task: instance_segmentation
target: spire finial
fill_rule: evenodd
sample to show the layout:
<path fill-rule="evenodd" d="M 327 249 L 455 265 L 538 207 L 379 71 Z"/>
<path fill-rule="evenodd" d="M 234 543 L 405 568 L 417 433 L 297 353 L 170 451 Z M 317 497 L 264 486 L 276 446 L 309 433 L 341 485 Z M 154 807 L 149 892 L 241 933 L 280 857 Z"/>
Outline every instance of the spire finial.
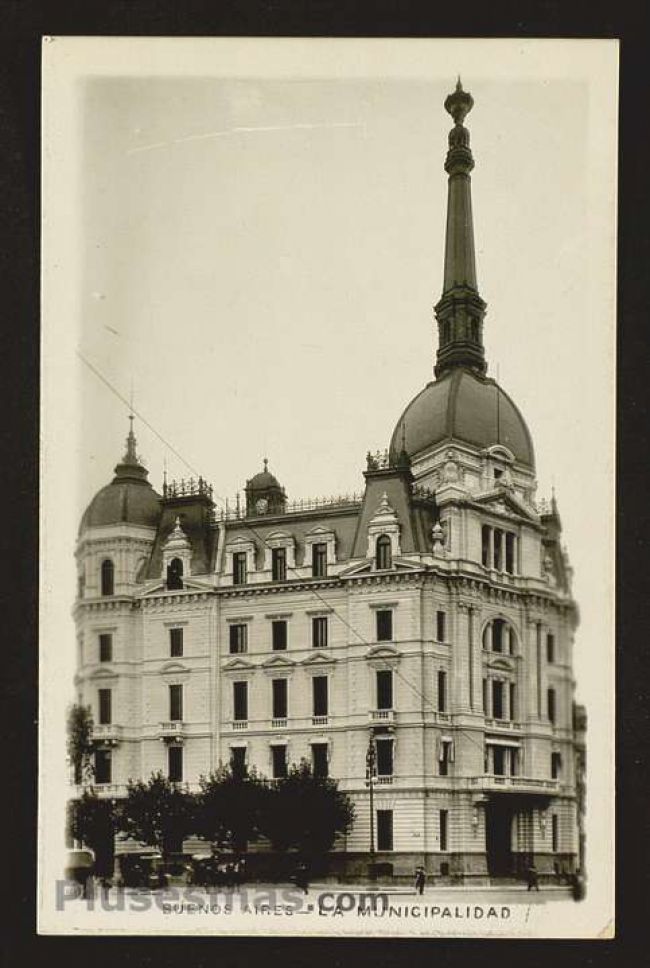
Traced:
<path fill-rule="evenodd" d="M 264 470 L 264 472 L 267 472 L 268 468 L 268 458 L 265 457 L 263 460 Z"/>
<path fill-rule="evenodd" d="M 133 427 L 134 417 L 133 413 L 131 413 L 128 418 L 130 423 L 129 431 L 126 443 L 126 451 L 124 459 L 124 463 L 135 464 L 139 464 L 136 451 L 136 440 Z"/>
<path fill-rule="evenodd" d="M 463 90 L 462 86 L 461 77 L 458 73 L 457 78 L 456 91 L 459 92 Z"/>

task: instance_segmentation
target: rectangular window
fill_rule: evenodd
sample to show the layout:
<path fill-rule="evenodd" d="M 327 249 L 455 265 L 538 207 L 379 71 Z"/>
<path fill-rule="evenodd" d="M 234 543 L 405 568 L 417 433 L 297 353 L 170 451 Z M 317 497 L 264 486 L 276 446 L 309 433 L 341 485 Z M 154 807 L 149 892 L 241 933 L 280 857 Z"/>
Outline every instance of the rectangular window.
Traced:
<path fill-rule="evenodd" d="M 393 851 L 393 810 L 377 810 L 376 814 L 377 824 L 377 851 Z"/>
<path fill-rule="evenodd" d="M 547 662 L 550 664 L 554 663 L 555 659 L 555 639 L 554 634 L 547 634 L 546 642 Z"/>
<path fill-rule="evenodd" d="M 502 539 L 503 533 L 501 529 L 494 529 L 493 534 L 493 540 L 494 544 L 493 551 L 493 568 L 497 570 L 502 570 Z"/>
<path fill-rule="evenodd" d="M 100 662 L 112 662 L 112 635 L 108 633 L 99 635 L 99 658 Z"/>
<path fill-rule="evenodd" d="M 171 782 L 182 782 L 183 778 L 183 746 L 170 745 L 168 748 L 168 777 Z"/>
<path fill-rule="evenodd" d="M 446 638 L 446 612 L 439 610 L 436 613 L 436 640 L 439 642 L 445 642 Z"/>
<path fill-rule="evenodd" d="M 312 769 L 314 777 L 327 777 L 329 773 L 328 758 L 328 743 L 315 743 L 311 745 L 312 753 Z"/>
<path fill-rule="evenodd" d="M 488 567 L 490 563 L 489 560 L 490 536 L 490 527 L 486 525 L 483 525 L 481 534 L 482 542 L 482 563 L 484 567 Z"/>
<path fill-rule="evenodd" d="M 312 544 L 312 577 L 326 577 L 327 573 L 327 544 L 323 543 Z"/>
<path fill-rule="evenodd" d="M 517 701 L 516 688 L 516 683 L 509 683 L 509 708 L 510 720 L 512 721 L 516 720 L 517 716 L 516 699 Z"/>
<path fill-rule="evenodd" d="M 233 719 L 236 721 L 247 721 L 248 717 L 248 685 L 247 681 L 237 681 L 233 683 Z"/>
<path fill-rule="evenodd" d="M 517 776 L 519 772 L 518 768 L 519 754 L 519 750 L 513 747 L 509 750 L 510 754 L 510 776 Z"/>
<path fill-rule="evenodd" d="M 247 624 L 231 624 L 229 627 L 229 646 L 230 654 L 241 654 L 247 652 Z"/>
<path fill-rule="evenodd" d="M 376 670 L 376 688 L 377 710 L 389 710 L 393 708 L 393 675 L 391 670 Z"/>
<path fill-rule="evenodd" d="M 393 637 L 393 614 L 391 609 L 383 609 L 376 612 L 376 625 L 377 641 L 391 641 Z"/>
<path fill-rule="evenodd" d="M 492 680 L 492 718 L 497 719 L 504 719 L 503 698 L 503 682 L 496 680 Z"/>
<path fill-rule="evenodd" d="M 442 740 L 440 743 L 438 765 L 438 774 L 441 776 L 447 776 L 449 772 L 449 764 L 451 760 L 451 742 L 448 740 Z"/>
<path fill-rule="evenodd" d="M 484 678 L 482 681 L 482 699 L 483 711 L 484 715 L 488 716 L 488 680 Z"/>
<path fill-rule="evenodd" d="M 492 623 L 492 652 L 502 653 L 504 644 L 504 628 L 505 624 L 502 619 L 495 619 Z"/>
<path fill-rule="evenodd" d="M 272 679 L 272 715 L 274 719 L 286 719 L 288 706 L 287 699 L 288 694 L 287 687 L 287 678 Z"/>
<path fill-rule="evenodd" d="M 283 650 L 287 650 L 287 622 L 284 620 L 274 620 L 272 623 L 272 647 L 274 651 Z"/>
<path fill-rule="evenodd" d="M 245 772 L 246 766 L 246 747 L 231 747 L 230 752 L 230 763 L 231 769 L 234 775 L 240 776 Z"/>
<path fill-rule="evenodd" d="M 323 648 L 328 646 L 328 620 L 326 616 L 317 616 L 312 618 L 312 646 L 315 648 Z"/>
<path fill-rule="evenodd" d="M 439 829 L 440 851 L 446 852 L 448 849 L 448 810 L 439 810 Z"/>
<path fill-rule="evenodd" d="M 96 750 L 94 755 L 95 781 L 98 784 L 106 784 L 112 782 L 112 755 L 110 750 Z"/>
<path fill-rule="evenodd" d="M 493 771 L 494 775 L 502 776 L 505 775 L 505 748 L 501 746 L 493 746 L 493 762 L 494 766 Z"/>
<path fill-rule="evenodd" d="M 98 718 L 99 724 L 104 725 L 112 724 L 112 693 L 111 689 L 98 689 Z"/>
<path fill-rule="evenodd" d="M 552 852 L 557 854 L 559 843 L 558 845 L 559 837 L 559 827 L 558 818 L 557 814 L 552 814 L 551 818 L 552 838 Z"/>
<path fill-rule="evenodd" d="M 247 578 L 247 552 L 237 552 L 233 554 L 233 584 L 237 585 L 246 584 Z"/>
<path fill-rule="evenodd" d="M 515 570 L 515 535 L 510 532 L 506 532 L 505 537 L 505 571 L 510 574 L 514 574 Z"/>
<path fill-rule="evenodd" d="M 392 777 L 393 773 L 393 740 L 390 738 L 384 738 L 378 737 L 376 740 L 376 753 L 377 775 L 380 777 Z"/>
<path fill-rule="evenodd" d="M 441 712 L 446 712 L 447 705 L 446 688 L 446 680 L 447 678 L 445 670 L 439 670 L 437 676 L 437 689 L 438 711 Z"/>
<path fill-rule="evenodd" d="M 169 685 L 169 699 L 170 721 L 175 722 L 179 722 L 183 720 L 183 685 Z"/>
<path fill-rule="evenodd" d="M 549 688 L 547 692 L 547 717 L 550 723 L 555 723 L 556 719 L 556 694 L 554 688 Z"/>
<path fill-rule="evenodd" d="M 312 679 L 313 715 L 315 717 L 328 715 L 328 676 L 315 676 Z"/>
<path fill-rule="evenodd" d="M 283 778 L 287 776 L 287 750 L 285 745 L 275 745 L 271 747 L 272 753 L 273 778 L 278 779 Z"/>
<path fill-rule="evenodd" d="M 556 780 L 560 776 L 562 760 L 560 752 L 551 752 L 551 778 Z"/>
<path fill-rule="evenodd" d="M 283 548 L 274 548 L 271 553 L 272 565 L 272 581 L 286 581 L 286 548 L 282 547 Z"/>
<path fill-rule="evenodd" d="M 170 656 L 178 658 L 183 656 L 183 628 L 173 628 L 169 630 L 170 646 Z"/>

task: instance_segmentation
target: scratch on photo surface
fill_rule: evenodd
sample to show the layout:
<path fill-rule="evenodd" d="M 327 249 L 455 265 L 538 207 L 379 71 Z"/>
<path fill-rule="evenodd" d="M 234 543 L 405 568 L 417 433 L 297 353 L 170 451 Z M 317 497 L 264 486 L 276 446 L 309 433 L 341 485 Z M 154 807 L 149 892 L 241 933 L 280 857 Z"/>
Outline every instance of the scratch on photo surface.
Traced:
<path fill-rule="evenodd" d="M 337 128 L 365 128 L 365 122 L 324 122 L 320 123 L 301 123 L 289 125 L 261 126 L 239 126 L 223 130 L 201 134 L 191 135 L 181 138 L 141 146 L 129 149 L 126 153 L 131 154 L 143 152 L 169 146 L 173 144 L 180 144 L 193 141 L 207 140 L 241 133 L 274 132 L 296 130 L 305 130 Z"/>

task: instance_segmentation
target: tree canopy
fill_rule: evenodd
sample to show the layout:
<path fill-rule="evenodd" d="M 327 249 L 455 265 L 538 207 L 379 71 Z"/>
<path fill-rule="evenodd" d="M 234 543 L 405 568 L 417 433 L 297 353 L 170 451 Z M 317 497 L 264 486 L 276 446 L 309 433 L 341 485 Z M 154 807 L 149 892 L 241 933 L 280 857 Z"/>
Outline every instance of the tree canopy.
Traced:
<path fill-rule="evenodd" d="M 200 778 L 200 792 L 197 797 L 196 832 L 210 842 L 220 845 L 228 844 L 237 852 L 245 852 L 250 840 L 255 839 L 260 832 L 269 792 L 265 779 L 254 770 L 250 771 L 245 767 L 238 768 L 221 764 L 218 770 Z"/>
<path fill-rule="evenodd" d="M 90 782 L 95 774 L 92 763 L 93 743 L 92 744 L 93 719 L 90 707 L 79 704 L 74 704 L 69 708 L 67 720 L 67 752 L 69 760 L 73 768 L 75 784 L 79 785 Z"/>
<path fill-rule="evenodd" d="M 120 805 L 119 827 L 125 833 L 134 839 L 156 848 L 166 857 L 169 853 L 179 849 L 183 839 L 193 832 L 195 815 L 194 798 L 174 784 L 159 771 L 152 774 L 148 781 L 129 781 L 127 788 L 127 795 Z"/>

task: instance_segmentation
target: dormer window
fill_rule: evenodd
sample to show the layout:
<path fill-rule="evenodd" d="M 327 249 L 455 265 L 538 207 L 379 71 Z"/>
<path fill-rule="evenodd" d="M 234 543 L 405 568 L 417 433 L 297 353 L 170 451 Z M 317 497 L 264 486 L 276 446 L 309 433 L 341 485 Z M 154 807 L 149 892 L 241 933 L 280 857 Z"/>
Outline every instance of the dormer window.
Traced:
<path fill-rule="evenodd" d="M 114 595 L 114 567 L 113 562 L 109 559 L 105 559 L 101 565 L 101 596 L 110 596 Z"/>
<path fill-rule="evenodd" d="M 233 584 L 238 585 L 246 584 L 247 578 L 247 556 L 246 552 L 236 552 L 232 555 L 233 567 Z"/>
<path fill-rule="evenodd" d="M 170 562 L 167 569 L 167 590 L 181 590 L 183 587 L 183 561 L 179 558 L 173 558 Z"/>
<path fill-rule="evenodd" d="M 390 538 L 385 534 L 379 536 L 376 543 L 376 568 L 379 570 L 389 570 L 392 566 L 392 546 Z"/>
<path fill-rule="evenodd" d="M 499 481 L 503 476 L 503 469 L 499 468 L 495 468 L 494 471 L 494 479 L 495 481 Z"/>
<path fill-rule="evenodd" d="M 272 581 L 285 581 L 287 576 L 287 561 L 286 548 L 282 547 L 277 548 L 273 548 L 271 554 L 272 576 Z"/>
<path fill-rule="evenodd" d="M 312 576 L 318 578 L 327 576 L 327 544 L 323 543 L 317 543 L 312 545 Z"/>

